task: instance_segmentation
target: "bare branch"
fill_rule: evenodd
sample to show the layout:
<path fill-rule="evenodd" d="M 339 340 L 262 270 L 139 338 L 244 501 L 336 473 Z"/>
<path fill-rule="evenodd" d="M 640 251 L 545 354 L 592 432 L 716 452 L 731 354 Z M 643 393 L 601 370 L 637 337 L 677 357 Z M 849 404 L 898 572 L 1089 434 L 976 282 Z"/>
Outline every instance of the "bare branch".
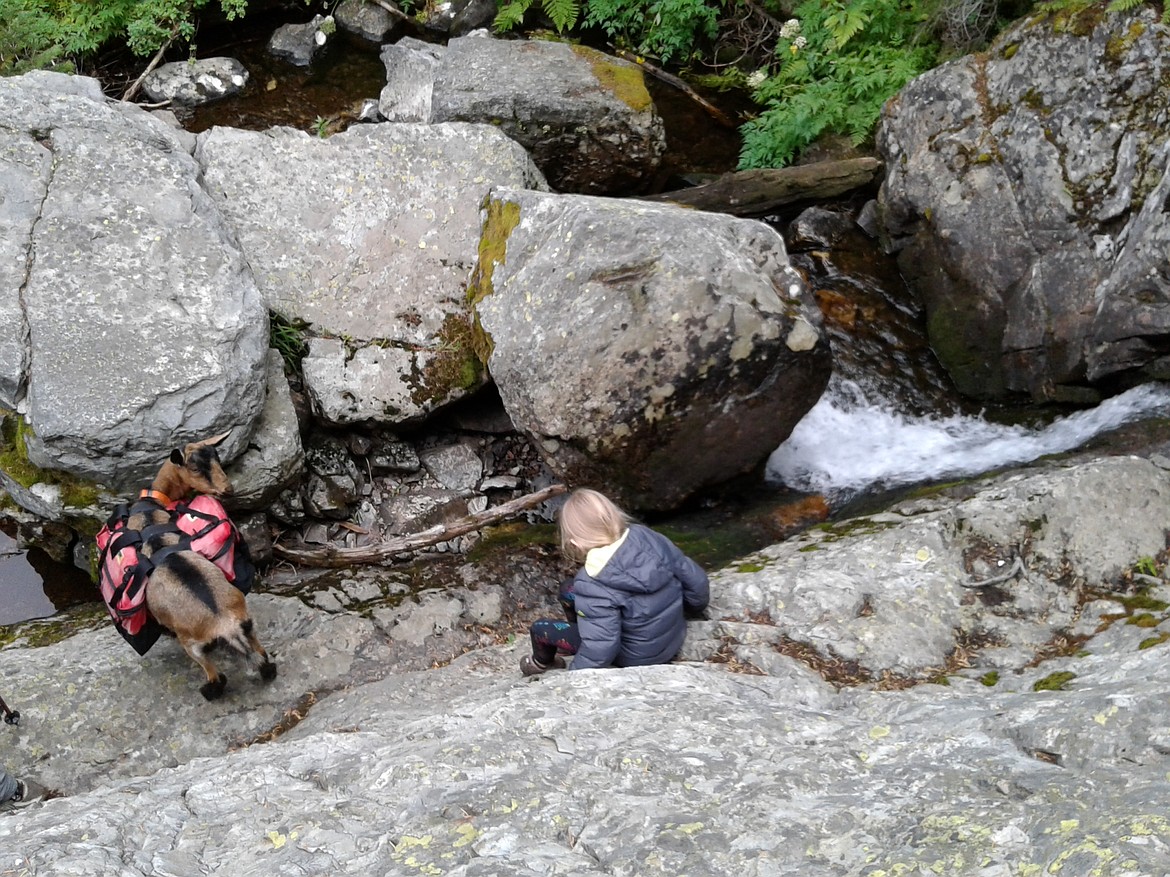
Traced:
<path fill-rule="evenodd" d="M 121 101 L 130 101 L 137 93 L 147 75 L 155 69 L 161 62 L 165 54 L 179 34 L 178 26 L 176 26 L 168 38 L 142 73 L 122 96 Z"/>
<path fill-rule="evenodd" d="M 506 519 L 565 492 L 568 488 L 562 484 L 556 484 L 447 524 L 440 524 L 418 533 L 386 540 L 375 545 L 346 548 L 331 546 L 320 548 L 299 548 L 276 544 L 273 553 L 279 558 L 308 566 L 338 568 L 361 563 L 386 561 L 394 556 L 437 544 Z"/>
<path fill-rule="evenodd" d="M 737 128 L 738 124 L 719 109 L 707 101 L 679 77 L 672 75 L 628 51 L 624 50 L 617 50 L 616 55 L 632 62 L 645 69 L 649 74 L 681 91 L 701 106 L 705 110 L 718 122 L 728 128 Z"/>

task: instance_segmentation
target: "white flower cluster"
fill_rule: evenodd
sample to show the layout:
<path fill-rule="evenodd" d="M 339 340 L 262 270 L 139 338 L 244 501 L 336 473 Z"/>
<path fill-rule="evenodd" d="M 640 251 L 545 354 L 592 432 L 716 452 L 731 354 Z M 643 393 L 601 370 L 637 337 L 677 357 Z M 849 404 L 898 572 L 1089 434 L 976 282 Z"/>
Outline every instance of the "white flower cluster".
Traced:
<path fill-rule="evenodd" d="M 748 86 L 754 89 L 763 84 L 767 77 L 767 73 L 763 68 L 753 71 L 747 78 L 747 82 Z"/>
<path fill-rule="evenodd" d="M 805 48 L 807 45 L 807 39 L 803 35 L 799 35 L 792 41 L 792 45 L 794 49 L 799 50 Z"/>
<path fill-rule="evenodd" d="M 790 40 L 794 38 L 800 38 L 801 30 L 801 22 L 797 19 L 788 19 L 782 26 L 780 32 L 781 39 Z"/>

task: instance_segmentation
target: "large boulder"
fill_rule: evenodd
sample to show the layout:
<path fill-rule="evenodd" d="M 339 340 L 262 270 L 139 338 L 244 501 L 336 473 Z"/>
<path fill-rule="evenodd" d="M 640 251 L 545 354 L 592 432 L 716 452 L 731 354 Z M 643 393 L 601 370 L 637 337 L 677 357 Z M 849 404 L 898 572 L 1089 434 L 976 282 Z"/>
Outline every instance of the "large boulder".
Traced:
<path fill-rule="evenodd" d="M 1107 13 L 1102 5 L 1079 11 L 1029 17 L 1000 36 L 987 52 L 948 63 L 914 80 L 886 107 L 877 140 L 888 171 L 880 194 L 881 218 L 904 272 L 926 302 L 931 343 L 962 392 L 987 399 L 1025 393 L 1040 399 L 1082 399 L 1087 387 L 1170 376 L 1165 350 L 1170 333 L 1170 280 L 1165 269 L 1170 227 L 1164 207 L 1170 188 L 1166 157 L 1170 92 L 1163 86 L 1170 69 L 1170 31 L 1157 22 L 1158 11 L 1146 5 L 1127 13 Z"/>
<path fill-rule="evenodd" d="M 302 363 L 306 389 L 319 416 L 330 423 L 410 423 L 480 387 L 487 378 L 469 345 L 471 334 L 463 287 L 478 253 L 479 204 L 492 185 L 544 186 L 543 178 L 521 147 L 490 126 L 383 124 L 357 126 L 326 139 L 282 127 L 259 133 L 217 127 L 200 135 L 196 154 L 204 170 L 205 185 L 235 229 L 269 307 L 294 323 L 307 323 L 309 353 Z"/>
<path fill-rule="evenodd" d="M 25 438 L 30 463 L 121 488 L 152 476 L 168 450 L 232 428 L 232 438 L 221 450 L 229 460 L 246 445 L 264 404 L 268 324 L 265 309 L 234 235 L 200 185 L 200 170 L 190 154 L 194 138 L 133 105 L 106 100 L 95 80 L 40 72 L 0 80 L 0 137 L 6 146 L 0 159 L 0 211 L 5 253 L 0 278 L 0 405 L 21 411 L 27 423 Z"/>
<path fill-rule="evenodd" d="M 385 118 L 412 118 L 400 114 L 430 112 L 418 121 L 467 121 L 493 124 L 523 145 L 556 191 L 591 194 L 627 194 L 642 191 L 652 180 L 665 150 L 665 129 L 646 87 L 642 70 L 636 65 L 586 47 L 539 40 L 500 40 L 476 34 L 452 39 L 442 52 L 412 44 L 384 50 L 388 82 L 380 104 Z"/>
<path fill-rule="evenodd" d="M 513 423 L 532 438 L 552 470 L 570 483 L 602 485 L 636 509 L 670 509 L 698 490 L 747 471 L 765 459 L 816 402 L 828 381 L 832 361 L 819 310 L 788 258 L 780 235 L 764 223 L 663 205 L 515 190 L 496 190 L 487 203 L 480 263 L 468 289 L 475 306 L 480 345 Z"/>

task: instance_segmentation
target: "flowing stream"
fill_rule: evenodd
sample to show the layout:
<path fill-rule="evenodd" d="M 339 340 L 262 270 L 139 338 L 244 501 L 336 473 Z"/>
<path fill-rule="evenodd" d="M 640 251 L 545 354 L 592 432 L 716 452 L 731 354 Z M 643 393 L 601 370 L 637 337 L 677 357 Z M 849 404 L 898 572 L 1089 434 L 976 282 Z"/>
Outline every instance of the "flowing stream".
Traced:
<path fill-rule="evenodd" d="M 981 417 L 957 414 L 942 417 L 902 414 L 888 399 L 868 395 L 856 382 L 834 379 L 820 400 L 798 424 L 789 438 L 770 457 L 765 471 L 768 483 L 804 492 L 823 494 L 831 506 L 838 508 L 862 493 L 975 475 L 1081 447 L 1091 439 L 1131 422 L 1170 415 L 1170 388 L 1159 384 L 1145 384 L 1103 401 L 1099 406 L 1057 418 L 1046 426 L 1034 428 L 993 423 Z"/>

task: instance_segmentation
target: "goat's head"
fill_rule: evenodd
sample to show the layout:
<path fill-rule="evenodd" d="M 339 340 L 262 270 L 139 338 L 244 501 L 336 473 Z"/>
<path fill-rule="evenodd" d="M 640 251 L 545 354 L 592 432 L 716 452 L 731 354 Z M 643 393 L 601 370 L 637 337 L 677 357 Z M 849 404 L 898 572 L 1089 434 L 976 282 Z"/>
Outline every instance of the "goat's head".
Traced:
<path fill-rule="evenodd" d="M 188 493 L 200 493 L 215 496 L 230 496 L 233 491 L 230 481 L 224 471 L 216 449 L 230 434 L 230 430 L 222 434 L 199 442 L 188 443 L 183 449 L 176 449 L 171 452 L 169 461 L 175 468 L 174 474 Z"/>

